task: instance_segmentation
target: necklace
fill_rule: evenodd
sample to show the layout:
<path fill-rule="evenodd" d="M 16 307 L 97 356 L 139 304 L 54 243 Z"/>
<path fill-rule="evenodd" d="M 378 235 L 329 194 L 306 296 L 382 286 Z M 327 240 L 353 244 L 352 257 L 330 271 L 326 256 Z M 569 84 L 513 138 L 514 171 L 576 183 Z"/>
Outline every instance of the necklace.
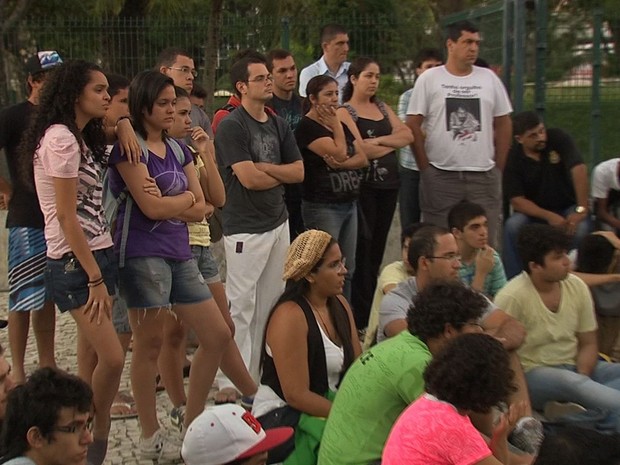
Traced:
<path fill-rule="evenodd" d="M 306 299 L 312 310 L 318 317 L 320 321 L 320 323 L 328 337 L 331 341 L 334 341 L 334 339 L 330 333 L 329 329 L 324 320 L 321 314 L 312 304 L 308 299 Z"/>

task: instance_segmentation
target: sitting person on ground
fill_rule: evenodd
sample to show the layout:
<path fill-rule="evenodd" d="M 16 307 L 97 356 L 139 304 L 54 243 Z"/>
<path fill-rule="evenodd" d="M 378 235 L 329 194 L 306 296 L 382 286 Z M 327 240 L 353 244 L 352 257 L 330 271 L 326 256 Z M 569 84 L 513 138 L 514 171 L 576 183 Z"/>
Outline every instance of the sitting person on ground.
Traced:
<path fill-rule="evenodd" d="M 508 450 L 508 435 L 526 408 L 523 403 L 511 405 L 495 425 L 488 445 L 467 416 L 472 412 L 485 413 L 503 403 L 508 402 L 510 395 L 516 388 L 513 382 L 514 375 L 508 353 L 497 339 L 484 334 L 465 334 L 457 337 L 435 356 L 424 372 L 425 394 L 407 408 L 394 424 L 386 443 L 382 457 L 382 465 L 450 465 L 465 464 L 478 465 L 531 464 L 533 456 L 524 456 L 517 460 L 511 460 Z"/>
<path fill-rule="evenodd" d="M 593 430 L 565 424 L 560 430 L 546 436 L 542 444 L 534 465 L 620 465 L 620 434 L 603 434 Z"/>
<path fill-rule="evenodd" d="M 598 337 L 599 351 L 609 356 L 615 361 L 620 360 L 620 282 L 616 281 L 600 284 L 590 284 L 587 277 L 583 279 L 583 274 L 593 274 L 597 276 L 603 275 L 612 277 L 618 276 L 620 240 L 611 232 L 597 232 L 586 236 L 582 241 L 578 250 L 576 272 L 589 286 L 593 299 L 598 325 Z"/>
<path fill-rule="evenodd" d="M 284 279 L 288 282 L 285 291 L 273 308 L 267 322 L 262 361 L 262 378 L 253 406 L 253 412 L 266 427 L 283 426 L 296 426 L 301 414 L 324 419 L 328 417 L 332 404 L 331 400 L 345 372 L 361 351 L 357 332 L 349 305 L 342 295 L 346 272 L 345 260 L 336 241 L 326 231 L 310 230 L 299 235 L 289 247 L 284 267 Z M 270 452 L 269 463 L 281 462 L 297 449 L 297 441 L 292 439 Z M 311 465 L 309 459 L 299 462 Z"/>
<path fill-rule="evenodd" d="M 614 158 L 604 161 L 594 167 L 592 174 L 591 189 L 591 196 L 594 200 L 594 212 L 596 216 L 597 227 L 601 229 L 613 231 L 617 233 L 620 232 L 620 158 Z"/>
<path fill-rule="evenodd" d="M 259 421 L 242 407 L 235 404 L 224 404 L 209 408 L 199 415 L 190 425 L 184 439 L 181 454 L 185 465 L 264 465 L 267 459 L 268 451 L 286 441 L 292 436 L 294 431 L 291 427 L 283 427 L 264 430 Z"/>
<path fill-rule="evenodd" d="M 510 281 L 496 296 L 495 303 L 526 326 L 527 338 L 517 351 L 523 367 L 533 407 L 541 411 L 547 402 L 554 401 L 576 403 L 588 409 L 601 409 L 609 412 L 609 419 L 620 432 L 620 365 L 598 360 L 597 325 L 591 296 L 587 285 L 578 277 L 570 273 L 570 263 L 566 253 L 572 239 L 564 230 L 550 225 L 532 224 L 523 227 L 519 235 L 518 247 L 525 271 Z"/>
<path fill-rule="evenodd" d="M 448 222 L 449 228 L 456 240 L 461 258 L 461 265 L 459 269 L 459 274 L 461 281 L 492 299 L 495 295 L 507 282 L 502 262 L 499 255 L 488 243 L 488 223 L 486 213 L 483 207 L 478 204 L 463 200 L 452 208 L 448 214 Z"/>
<path fill-rule="evenodd" d="M 398 335 L 372 347 L 353 363 L 344 377 L 331 409 L 324 432 L 319 453 L 319 465 L 366 465 L 373 464 L 380 460 L 385 442 L 394 423 L 403 410 L 424 392 L 423 373 L 429 361 L 450 340 L 461 333 L 482 331 L 477 322 L 487 308 L 487 301 L 482 296 L 455 280 L 450 282 L 440 281 L 425 287 L 416 297 L 407 314 L 407 328 Z"/>
<path fill-rule="evenodd" d="M 412 225 L 404 227 L 401 234 L 401 260 L 393 262 L 385 266 L 379 275 L 372 303 L 368 326 L 362 349 L 366 350 L 377 342 L 376 339 L 379 320 L 379 311 L 383 297 L 400 283 L 409 277 L 414 275 L 413 269 L 409 263 L 407 255 L 409 248 L 409 244 L 414 233 L 426 224 L 422 223 L 416 223 Z"/>
<path fill-rule="evenodd" d="M 88 448 L 93 442 L 93 434 L 91 430 L 91 410 L 93 406 L 93 392 L 87 383 L 75 376 L 54 368 L 41 368 L 33 373 L 24 383 L 15 387 L 8 396 L 0 447 L 1 463 L 11 465 L 56 465 L 61 464 L 86 465 Z"/>
<path fill-rule="evenodd" d="M 558 128 L 546 129 L 544 124 L 535 112 L 527 111 L 518 114 L 513 117 L 514 140 L 503 175 L 503 186 L 505 199 L 509 200 L 514 212 L 505 222 L 502 253 L 507 278 L 511 279 L 522 270 L 517 248 L 517 237 L 521 228 L 530 222 L 545 223 L 561 227 L 572 236 L 574 248 L 591 229 L 588 207 L 588 181 L 587 168 L 573 140 L 569 134 Z"/>

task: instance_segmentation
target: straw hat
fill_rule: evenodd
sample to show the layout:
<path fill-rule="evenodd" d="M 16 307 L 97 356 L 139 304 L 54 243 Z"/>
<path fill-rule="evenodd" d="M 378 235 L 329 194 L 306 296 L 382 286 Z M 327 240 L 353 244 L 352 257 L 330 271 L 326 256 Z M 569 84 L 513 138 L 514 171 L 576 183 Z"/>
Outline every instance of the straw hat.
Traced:
<path fill-rule="evenodd" d="M 283 279 L 286 280 L 290 279 L 294 281 L 298 281 L 308 275 L 320 260 L 323 256 L 332 238 L 328 233 L 320 230 L 308 230 L 298 236 L 289 247 L 284 266 L 284 272 Z"/>

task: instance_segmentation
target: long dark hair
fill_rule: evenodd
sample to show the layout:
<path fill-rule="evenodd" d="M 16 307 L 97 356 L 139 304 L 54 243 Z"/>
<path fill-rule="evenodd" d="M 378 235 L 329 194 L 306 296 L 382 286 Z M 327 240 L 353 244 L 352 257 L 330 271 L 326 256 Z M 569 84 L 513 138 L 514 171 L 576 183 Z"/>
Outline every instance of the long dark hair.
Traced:
<path fill-rule="evenodd" d="M 336 79 L 330 76 L 326 75 L 318 75 L 310 79 L 306 87 L 306 93 L 307 97 L 304 99 L 302 111 L 304 114 L 310 111 L 312 104 L 310 101 L 310 97 L 311 95 L 318 99 L 318 95 L 324 87 L 331 83 L 337 83 Z"/>
<path fill-rule="evenodd" d="M 340 376 L 340 380 L 354 361 L 354 353 L 351 332 L 351 325 L 347 313 L 343 311 L 342 305 L 336 296 L 330 296 L 327 300 L 327 306 L 330 317 L 334 325 L 336 332 L 342 343 L 344 355 L 343 365 Z M 284 292 L 277 301 L 270 312 L 265 327 L 261 352 L 262 353 L 260 366 L 262 367 L 264 359 L 266 355 L 266 335 L 268 326 L 271 318 L 276 309 L 282 304 L 289 301 L 295 302 L 306 297 L 310 289 L 310 284 L 306 279 L 302 278 L 297 281 L 291 280 L 287 280 Z M 323 256 L 316 264 L 310 272 L 315 272 L 324 262 Z M 324 253 L 337 243 L 333 237 L 329 242 Z"/>
<path fill-rule="evenodd" d="M 348 80 L 343 89 L 342 94 L 342 102 L 344 103 L 348 102 L 351 98 L 353 93 L 353 86 L 350 78 L 354 76 L 359 79 L 360 74 L 371 64 L 378 64 L 376 60 L 368 57 L 359 57 L 350 64 L 347 74 L 348 76 Z M 370 99 L 371 102 L 375 102 L 376 96 L 373 95 Z"/>
<path fill-rule="evenodd" d="M 144 110 L 151 114 L 155 102 L 163 90 L 170 86 L 174 88 L 174 80 L 158 71 L 148 70 L 142 72 L 135 76 L 130 85 L 128 99 L 129 110 L 135 130 L 146 140 L 147 136 L 146 130 L 144 124 Z M 162 130 L 162 139 L 165 139 L 165 135 Z"/>
<path fill-rule="evenodd" d="M 40 141 L 49 127 L 55 124 L 65 125 L 75 137 L 83 157 L 82 147 L 84 143 L 91 150 L 95 161 L 105 164 L 107 159 L 105 152 L 106 141 L 103 124 L 103 118 L 92 118 L 80 132 L 76 122 L 75 104 L 86 86 L 90 81 L 92 72 L 103 72 L 101 68 L 95 64 L 81 60 L 76 60 L 64 63 L 50 71 L 42 90 L 38 105 L 18 149 L 20 156 L 19 175 L 25 185 L 34 190 L 33 156 L 40 146 Z"/>

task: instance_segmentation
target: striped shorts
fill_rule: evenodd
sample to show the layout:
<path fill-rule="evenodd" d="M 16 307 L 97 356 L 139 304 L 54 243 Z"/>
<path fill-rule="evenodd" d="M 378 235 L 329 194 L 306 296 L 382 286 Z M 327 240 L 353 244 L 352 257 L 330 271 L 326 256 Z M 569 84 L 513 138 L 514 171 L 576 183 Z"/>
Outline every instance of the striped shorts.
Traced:
<path fill-rule="evenodd" d="M 9 228 L 9 247 L 8 256 L 9 268 L 8 272 L 9 294 L 9 311 L 24 311 L 39 310 L 43 308 L 46 297 L 45 277 L 46 261 L 46 244 L 43 230 L 34 228 L 22 227 Z"/>

